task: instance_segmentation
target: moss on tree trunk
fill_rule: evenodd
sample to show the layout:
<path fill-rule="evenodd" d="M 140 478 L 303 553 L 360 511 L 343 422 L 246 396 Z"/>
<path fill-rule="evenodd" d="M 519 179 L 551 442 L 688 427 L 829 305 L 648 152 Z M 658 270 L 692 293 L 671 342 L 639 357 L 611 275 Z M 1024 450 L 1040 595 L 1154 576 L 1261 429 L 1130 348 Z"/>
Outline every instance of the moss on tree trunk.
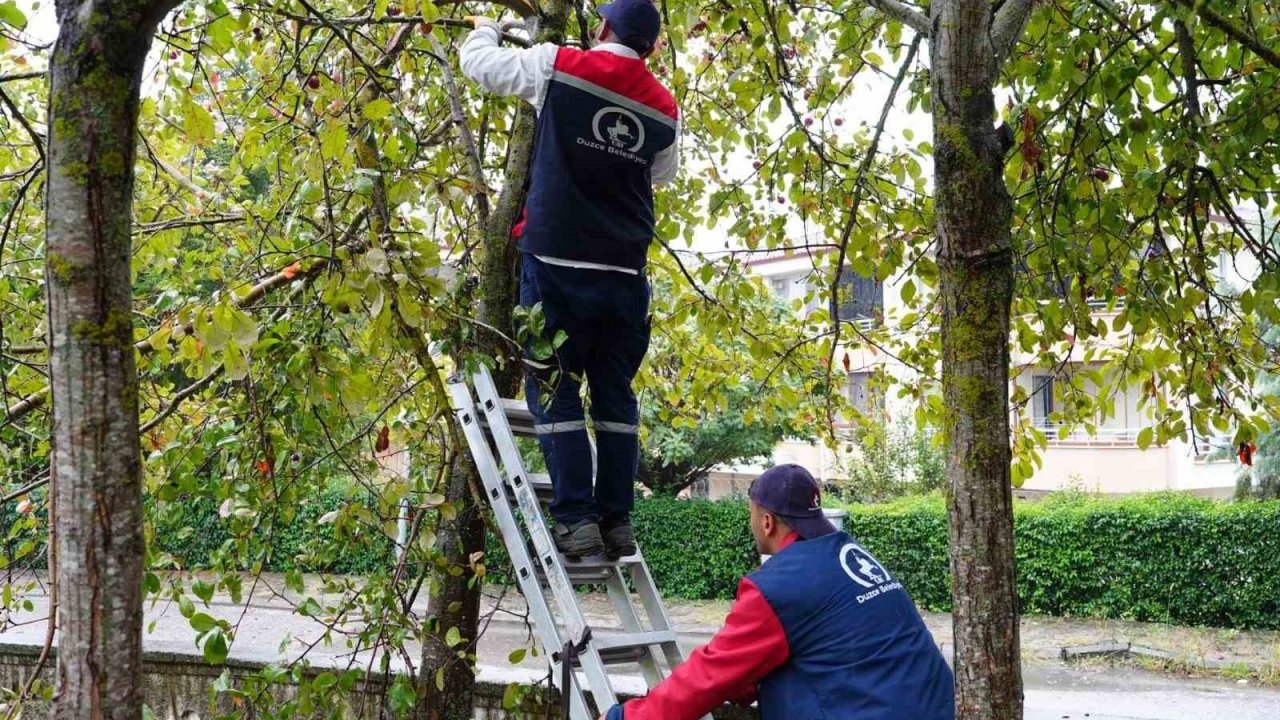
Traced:
<path fill-rule="evenodd" d="M 58 1 L 56 9 L 60 27 L 51 62 L 46 204 L 46 283 L 53 420 L 51 502 L 59 640 L 57 678 L 52 717 L 80 720 L 103 718 L 127 720 L 141 717 L 142 576 L 144 553 L 136 368 L 132 334 L 131 255 L 133 171 L 141 75 L 156 23 L 175 2 L 123 0 L 74 2 Z"/>

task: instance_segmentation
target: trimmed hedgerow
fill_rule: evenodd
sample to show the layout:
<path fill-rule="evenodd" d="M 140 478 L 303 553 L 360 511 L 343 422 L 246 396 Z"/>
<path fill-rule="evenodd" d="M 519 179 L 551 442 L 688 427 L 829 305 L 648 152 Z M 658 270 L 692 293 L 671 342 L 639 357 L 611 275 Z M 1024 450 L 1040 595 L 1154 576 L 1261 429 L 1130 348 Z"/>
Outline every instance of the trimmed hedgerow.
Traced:
<path fill-rule="evenodd" d="M 1172 494 L 1159 494 L 1123 499 L 1070 496 L 1014 506 L 1019 595 L 1023 613 L 1114 618 L 1240 628 L 1280 628 L 1280 502 L 1227 504 Z M 741 577 L 756 567 L 757 555 L 748 527 L 748 509 L 742 501 L 715 502 L 658 498 L 638 501 L 633 519 L 645 556 L 664 595 L 694 599 L 731 599 Z M 942 612 L 951 609 L 946 511 L 942 498 L 925 496 L 885 505 L 848 507 L 847 530 L 880 559 L 923 608 Z M 361 573 L 392 564 L 394 551 L 388 538 L 369 543 L 334 544 L 331 526 L 317 524 L 316 518 L 353 498 L 335 488 L 309 502 L 292 522 L 279 530 L 271 569 Z M 187 567 L 199 567 L 231 538 L 212 504 L 198 502 L 157 528 L 157 547 L 181 557 Z M 486 562 L 491 582 L 508 580 L 507 557 L 500 544 L 490 537 Z M 304 552 L 310 548 L 330 548 L 324 552 Z"/>

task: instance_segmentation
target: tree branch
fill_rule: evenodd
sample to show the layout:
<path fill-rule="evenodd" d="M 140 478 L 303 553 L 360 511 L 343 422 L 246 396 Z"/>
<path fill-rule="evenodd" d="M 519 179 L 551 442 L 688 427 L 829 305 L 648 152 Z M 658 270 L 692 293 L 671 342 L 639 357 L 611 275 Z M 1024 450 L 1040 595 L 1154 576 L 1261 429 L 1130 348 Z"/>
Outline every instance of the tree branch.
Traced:
<path fill-rule="evenodd" d="M 237 309 L 243 309 L 253 305 L 272 291 L 299 279 L 305 283 L 339 261 L 336 257 L 319 263 L 299 273 L 289 270 L 284 270 L 268 277 L 251 288 L 248 293 L 236 300 L 233 304 Z M 45 387 L 19 401 L 8 409 L 7 419 L 0 424 L 0 428 L 13 423 L 31 411 L 45 404 L 48 400 L 49 388 Z M 368 213 L 367 209 L 360 211 L 348 226 L 344 234 L 348 238 L 354 235 L 355 231 L 364 221 Z M 144 355 L 154 351 L 155 347 L 150 337 L 135 343 L 135 350 Z M 361 254 L 368 249 L 368 243 L 354 243 L 353 256 Z M 194 321 L 181 326 L 183 335 L 194 334 Z"/>
<path fill-rule="evenodd" d="M 45 485 L 49 482 L 49 475 L 47 471 L 45 473 L 18 489 L 10 492 L 0 498 L 0 506 L 19 498 Z"/>
<path fill-rule="evenodd" d="M 225 365 L 218 365 L 200 379 L 175 394 L 169 404 L 157 415 L 139 428 L 140 434 L 148 432 L 173 414 L 182 402 L 207 387 L 225 371 Z"/>
<path fill-rule="evenodd" d="M 1189 10 L 1210 25 L 1220 30 L 1243 46 L 1256 54 L 1274 67 L 1280 68 L 1280 53 L 1268 47 L 1258 39 L 1236 25 L 1228 18 L 1209 7 L 1204 0 L 1169 0 L 1173 4 Z"/>
<path fill-rule="evenodd" d="M 243 221 L 245 216 L 238 214 L 213 216 L 208 218 L 198 218 L 179 220 L 159 221 L 159 222 L 139 224 L 135 226 L 139 232 L 152 233 L 173 229 L 192 227 L 209 227 L 221 224 Z"/>
<path fill-rule="evenodd" d="M 370 16 L 353 16 L 328 18 L 327 25 L 336 27 L 351 26 L 415 24 L 468 29 L 473 27 L 471 23 L 460 19 L 440 17 L 430 20 L 421 15 L 407 16 L 402 15 L 377 18 Z M 307 16 L 290 13 L 282 13 L 282 15 L 303 25 L 316 26 L 326 26 L 326 22 Z M 504 42 L 527 48 L 532 44 L 528 38 L 502 31 L 501 37 Z"/>
<path fill-rule="evenodd" d="M 46 160 L 45 151 L 41 136 L 37 133 L 28 120 L 20 111 L 16 105 L 2 89 L 0 89 L 0 99 L 14 117 L 17 122 L 21 124 L 31 138 L 32 142 L 35 146 L 41 158 L 41 164 L 45 164 Z"/>
<path fill-rule="evenodd" d="M 0 84 L 12 81 L 41 78 L 45 77 L 46 73 L 45 71 L 30 71 L 30 72 L 10 74 L 6 75 L 0 75 Z"/>
<path fill-rule="evenodd" d="M 187 177 L 178 169 L 157 154 L 153 149 L 145 136 L 139 131 L 139 137 L 147 151 L 148 157 L 152 162 L 180 185 L 185 188 L 202 201 L 214 200 L 219 201 L 225 201 L 242 216 L 245 215 L 243 208 L 233 201 L 226 200 L 217 193 L 204 189 Z"/>
<path fill-rule="evenodd" d="M 381 72 L 366 60 L 355 47 L 348 36 L 330 21 L 326 15 L 315 8 L 305 0 L 297 0 L 301 5 L 325 27 L 331 30 L 338 39 L 348 50 L 356 61 L 368 72 L 367 82 L 376 83 L 384 77 Z"/>
<path fill-rule="evenodd" d="M 995 54 L 997 66 L 1002 65 L 1012 52 L 1018 41 L 1021 37 L 1035 0 L 1008 0 L 996 13 L 991 25 L 990 36 L 992 47 Z"/>
<path fill-rule="evenodd" d="M 865 195 L 866 181 L 878 152 L 879 146 L 891 110 L 901 87 L 914 62 L 923 38 L 917 35 L 913 40 L 896 76 L 884 103 L 873 137 L 860 165 L 854 184 L 852 201 L 849 208 L 849 214 L 842 230 L 833 277 L 830 288 L 832 303 L 838 308 L 840 279 L 848 251 L 848 247 L 857 219 L 861 203 Z M 833 327 L 831 333 L 834 337 L 826 364 L 827 382 L 831 383 L 836 353 L 841 344 L 843 329 L 846 323 L 842 322 L 836 311 L 831 319 Z M 829 427 L 834 425 L 835 419 L 830 401 L 827 405 Z M 865 335 L 858 331 L 863 340 L 869 340 Z"/>
<path fill-rule="evenodd" d="M 488 0 L 492 3 L 509 9 L 515 12 L 522 17 L 527 17 L 541 14 L 537 6 L 537 0 Z M 436 5 L 458 5 L 466 0 L 437 0 Z"/>
<path fill-rule="evenodd" d="M 459 131 L 472 187 L 472 194 L 479 216 L 479 223 L 482 227 L 487 223 L 490 209 L 488 189 L 484 180 L 482 161 L 474 137 L 468 124 L 466 114 L 462 104 L 460 92 L 445 49 L 437 39 L 432 36 L 431 41 L 432 51 L 431 56 L 439 66 L 449 99 L 452 118 Z"/>
<path fill-rule="evenodd" d="M 910 27 L 923 36 L 929 37 L 931 29 L 929 20 L 923 13 L 897 0 L 867 0 L 868 5 L 879 10 L 890 18 L 898 21 Z"/>
<path fill-rule="evenodd" d="M 1196 51 L 1190 31 L 1183 20 L 1177 19 L 1174 24 L 1180 58 L 1183 77 L 1187 116 L 1192 124 L 1198 123 L 1201 117 L 1201 113 L 1198 95 L 1199 83 L 1197 73 L 1197 64 Z"/>

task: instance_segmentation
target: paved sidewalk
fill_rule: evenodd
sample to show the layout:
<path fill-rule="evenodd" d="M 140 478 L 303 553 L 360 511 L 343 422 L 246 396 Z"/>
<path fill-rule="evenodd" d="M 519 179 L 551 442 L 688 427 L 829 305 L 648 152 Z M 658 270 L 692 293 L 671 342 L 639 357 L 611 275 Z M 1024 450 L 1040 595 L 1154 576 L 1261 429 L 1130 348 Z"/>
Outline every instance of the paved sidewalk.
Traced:
<path fill-rule="evenodd" d="M 1270 675 L 1273 682 L 1280 683 L 1280 632 L 1186 627 L 1129 621 L 1033 616 L 1022 619 L 1021 637 L 1025 662 L 1059 662 L 1063 648 L 1118 642 L 1144 646 L 1167 652 L 1178 666 L 1229 668 L 1240 674 Z M 266 638 L 271 637 L 273 649 L 288 638 L 299 644 L 324 626 L 315 619 L 300 616 L 292 611 L 307 597 L 313 597 L 322 606 L 340 601 L 342 592 L 326 592 L 326 585 L 349 585 L 348 592 L 358 590 L 359 577 L 304 575 L 305 592 L 300 594 L 286 589 L 283 573 L 262 573 L 257 582 L 245 575 L 244 594 L 237 606 L 226 593 L 215 593 L 209 613 L 242 626 L 236 645 L 267 646 Z M 731 603 L 727 601 L 692 601 L 670 598 L 664 600 L 670 618 L 683 635 L 703 643 L 720 627 Z M 147 619 L 157 623 L 152 641 L 187 643 L 190 633 L 175 604 L 165 600 L 152 605 L 148 602 Z M 44 603 L 44 578 L 33 578 L 38 584 L 29 597 L 36 603 L 35 611 L 14 616 L 12 621 L 25 624 L 0 631 L 3 640 L 43 638 Z M 493 615 L 495 624 L 513 624 L 526 612 L 523 599 L 515 588 L 485 587 L 482 614 L 489 614 L 501 598 L 501 611 Z M 588 593 L 581 595 L 581 604 L 590 626 L 602 629 L 619 627 L 607 594 Z M 922 613 L 930 632 L 946 652 L 952 644 L 951 616 L 947 613 Z M 425 587 L 414 602 L 413 609 L 420 617 L 428 611 Z M 217 580 L 212 574 L 197 574 L 208 581 Z M 188 589 L 193 576 L 184 575 Z"/>
<path fill-rule="evenodd" d="M 1269 668 L 1274 678 L 1280 662 L 1280 633 L 1230 631 L 1128 622 L 1032 617 L 1022 621 L 1027 720 L 1089 719 L 1094 720 L 1199 720 L 1203 718 L 1231 718 L 1235 720 L 1275 720 L 1280 717 L 1280 689 L 1256 686 L 1256 678 Z M 323 607 L 342 597 L 319 576 L 306 576 L 304 594 L 286 590 L 282 574 L 263 574 L 256 585 L 246 576 L 242 601 L 235 605 L 226 594 L 216 593 L 209 607 L 196 600 L 197 609 L 239 626 L 230 654 L 233 659 L 263 662 L 287 662 L 304 655 L 315 665 L 368 667 L 371 655 L 351 646 L 344 632 L 360 629 L 361 618 L 352 618 L 331 635 L 332 642 L 324 643 L 325 623 L 296 613 L 297 606 L 309 595 Z M 508 658 L 512 651 L 532 644 L 521 617 L 526 607 L 517 591 L 491 587 L 485 589 L 485 614 L 491 612 L 501 597 L 501 611 L 494 613 L 478 647 L 482 676 L 501 682 L 532 682 L 546 676 L 545 660 L 528 655 L 514 668 Z M 1102 643 L 1121 640 L 1163 649 L 1188 665 L 1213 661 L 1241 667 L 1241 680 L 1196 679 L 1095 662 L 1065 664 L 1059 660 L 1062 646 Z M 148 650 L 195 654 L 194 633 L 175 603 L 166 600 L 147 605 L 145 646 Z M 667 607 L 687 651 L 704 643 L 717 630 L 729 608 L 729 602 L 667 600 Z M 32 610 L 15 614 L 0 635 L 0 644 L 39 646 L 44 641 L 47 598 L 39 586 L 25 596 L 34 604 Z M 618 626 L 605 594 L 587 594 L 581 599 L 588 622 L 603 636 Z M 936 640 L 947 650 L 951 643 L 950 615 L 926 612 L 925 619 Z M 638 666 L 619 666 L 616 684 L 620 690 L 643 691 Z M 419 596 L 413 608 L 419 618 L 426 614 L 426 596 Z M 406 654 L 416 664 L 421 648 L 410 642 Z M 356 590 L 359 578 L 331 578 Z M 391 667 L 404 670 L 403 659 L 394 659 Z M 1256 673 L 1244 679 L 1246 667 Z"/>

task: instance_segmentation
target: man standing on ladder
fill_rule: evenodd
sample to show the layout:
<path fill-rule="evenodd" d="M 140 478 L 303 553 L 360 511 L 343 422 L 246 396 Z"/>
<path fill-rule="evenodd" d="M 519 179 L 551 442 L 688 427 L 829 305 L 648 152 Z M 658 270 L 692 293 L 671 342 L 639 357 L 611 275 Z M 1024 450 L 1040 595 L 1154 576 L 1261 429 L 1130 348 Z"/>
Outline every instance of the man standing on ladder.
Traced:
<path fill-rule="evenodd" d="M 636 544 L 630 520 L 638 460 L 638 404 L 631 384 L 648 348 L 650 287 L 643 273 L 655 225 L 652 185 L 670 182 L 678 172 L 678 115 L 674 97 L 645 67 L 660 34 L 661 16 L 651 0 L 616 0 L 596 8 L 601 19 L 590 51 L 544 43 L 528 49 L 500 48 L 501 29 L 493 20 L 470 18 L 475 27 L 460 49 L 462 73 L 493 93 L 519 96 L 538 112 L 535 147 L 523 217 L 514 229 L 521 255 L 520 303 L 529 309 L 540 302 L 547 338 L 563 329 L 567 338 L 546 362 L 528 357 L 527 400 L 554 487 L 555 540 L 561 552 L 575 557 L 603 552 L 615 558 L 635 553 Z M 580 393 L 584 376 L 589 390 L 598 451 L 594 490 L 592 454 Z"/>

